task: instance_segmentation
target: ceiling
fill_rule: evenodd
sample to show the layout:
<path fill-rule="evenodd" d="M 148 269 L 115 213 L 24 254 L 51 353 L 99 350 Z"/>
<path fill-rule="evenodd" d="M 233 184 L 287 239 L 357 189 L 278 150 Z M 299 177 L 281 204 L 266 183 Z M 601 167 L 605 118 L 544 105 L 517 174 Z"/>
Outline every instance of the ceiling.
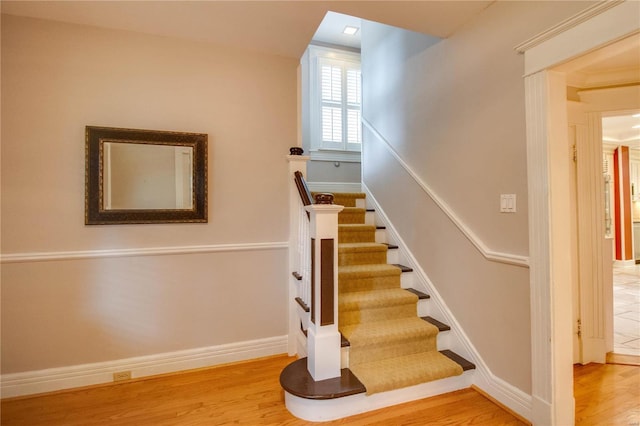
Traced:
<path fill-rule="evenodd" d="M 315 33 L 312 40 L 318 42 L 333 45 L 344 46 L 356 49 L 360 49 L 361 45 L 361 31 L 362 19 L 351 16 L 329 11 L 325 16 Z M 360 29 L 354 35 L 347 35 L 342 31 L 348 26 Z"/>
<path fill-rule="evenodd" d="M 130 1 L 12 1 L 4 0 L 0 3 L 2 13 L 166 36 L 202 41 L 296 58 L 300 58 L 327 12 L 333 11 L 439 37 L 447 37 L 494 2 L 494 0 L 450 1 L 156 1 L 152 0 Z"/>
<path fill-rule="evenodd" d="M 554 68 L 556 70 L 567 73 L 567 85 L 583 89 L 598 87 L 618 85 L 640 82 L 640 32 L 605 47 L 586 54 Z"/>
<path fill-rule="evenodd" d="M 640 84 L 640 33 L 637 33 L 609 45 L 572 60 L 553 69 L 567 73 L 567 85 L 586 91 L 596 88 L 613 87 Z M 602 125 L 603 137 L 603 142 L 614 145 L 625 145 L 635 149 L 640 149 L 640 128 L 633 128 L 633 126 L 640 125 L 640 117 L 634 117 L 640 110 L 633 112 L 628 112 L 624 115 L 618 116 L 603 117 Z"/>

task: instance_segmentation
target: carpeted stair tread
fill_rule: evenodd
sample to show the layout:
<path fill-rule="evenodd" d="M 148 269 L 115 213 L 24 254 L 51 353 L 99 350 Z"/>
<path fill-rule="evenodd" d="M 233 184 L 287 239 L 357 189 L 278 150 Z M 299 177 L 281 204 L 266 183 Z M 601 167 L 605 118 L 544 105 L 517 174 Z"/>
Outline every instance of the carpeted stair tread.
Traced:
<path fill-rule="evenodd" d="M 405 340 L 425 339 L 436 336 L 439 332 L 437 327 L 417 317 L 352 325 L 340 328 L 341 333 L 349 342 L 353 346 L 360 345 L 364 346 L 369 345 L 377 345 L 385 343 L 398 342 Z"/>
<path fill-rule="evenodd" d="M 338 215 L 338 224 L 363 224 L 364 222 L 366 210 L 364 208 L 350 207 L 345 207 Z"/>
<path fill-rule="evenodd" d="M 367 394 L 382 392 L 415 385 L 462 374 L 463 370 L 461 366 L 446 356 L 436 351 L 429 351 L 404 356 L 362 363 L 350 366 L 350 369 L 359 380 L 363 383 L 367 390 Z"/>
<path fill-rule="evenodd" d="M 401 281 L 401 270 L 395 266 L 383 263 L 377 264 L 354 265 L 346 266 L 340 266 L 338 270 L 339 290 L 340 293 L 359 291 L 368 291 L 384 289 L 396 289 L 400 287 Z"/>
<path fill-rule="evenodd" d="M 376 308 L 401 305 L 406 304 L 416 304 L 418 299 L 415 295 L 402 289 L 398 288 L 396 289 L 386 289 L 370 291 L 341 293 L 339 297 L 339 308 L 341 311 L 374 309 Z"/>
<path fill-rule="evenodd" d="M 387 245 L 373 242 L 365 242 L 363 243 L 340 243 L 338 246 L 338 266 L 371 264 L 384 264 L 387 260 Z"/>

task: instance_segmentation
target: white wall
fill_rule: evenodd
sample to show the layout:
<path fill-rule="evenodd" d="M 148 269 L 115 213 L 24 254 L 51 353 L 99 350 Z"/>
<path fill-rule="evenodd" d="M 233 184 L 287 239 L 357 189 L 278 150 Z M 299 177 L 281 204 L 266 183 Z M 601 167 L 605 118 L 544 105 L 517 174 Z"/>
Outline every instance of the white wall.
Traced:
<path fill-rule="evenodd" d="M 461 220 L 492 250 L 526 256 L 528 251 L 526 152 L 523 71 L 523 58 L 514 51 L 514 46 L 585 8 L 587 4 L 575 2 L 496 2 L 450 38 L 438 42 L 429 37 L 368 22 L 363 25 L 362 42 L 364 117 L 376 131 L 365 130 L 363 170 L 364 182 L 379 202 L 493 373 L 502 379 L 526 392 L 531 393 L 531 373 L 529 273 L 527 268 L 491 262 L 484 259 L 398 164 L 374 132 L 390 143 L 403 161 L 447 203 Z M 517 213 L 509 214 L 499 213 L 499 196 L 504 193 L 517 195 Z"/>
<path fill-rule="evenodd" d="M 286 302 L 288 221 L 286 153 L 296 142 L 296 60 L 175 39 L 2 15 L 2 256 L 20 255 L 26 261 L 2 264 L 2 374 L 91 363 L 286 335 Z M 209 223 L 203 224 L 84 226 L 84 127 L 88 125 L 208 133 Z M 65 258 L 65 253 L 76 252 L 92 255 L 101 250 L 150 249 L 180 247 L 242 248 L 255 243 L 264 248 L 188 254 L 81 259 Z M 32 255 L 44 253 L 61 259 L 39 262 L 28 260 Z"/>

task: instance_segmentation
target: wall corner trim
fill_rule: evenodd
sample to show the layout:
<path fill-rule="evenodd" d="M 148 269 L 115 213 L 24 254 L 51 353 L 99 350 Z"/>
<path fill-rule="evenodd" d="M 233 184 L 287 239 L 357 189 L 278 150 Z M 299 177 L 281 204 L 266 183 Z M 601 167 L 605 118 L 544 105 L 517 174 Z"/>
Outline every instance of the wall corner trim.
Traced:
<path fill-rule="evenodd" d="M 462 233 L 487 260 L 502 263 L 523 267 L 529 267 L 529 260 L 528 256 L 494 251 L 489 248 L 455 213 L 452 208 L 427 185 L 410 167 L 400 156 L 387 140 L 377 130 L 373 125 L 364 118 L 362 118 L 362 122 L 379 140 L 383 142 L 386 148 L 410 176 L 447 216 Z"/>
<path fill-rule="evenodd" d="M 0 390 L 2 398 L 8 398 L 113 382 L 113 372 L 124 371 L 131 371 L 133 379 L 200 368 L 204 368 L 234 362 L 281 354 L 286 354 L 288 337 L 286 335 L 185 350 L 117 360 L 16 373 L 0 375 Z"/>

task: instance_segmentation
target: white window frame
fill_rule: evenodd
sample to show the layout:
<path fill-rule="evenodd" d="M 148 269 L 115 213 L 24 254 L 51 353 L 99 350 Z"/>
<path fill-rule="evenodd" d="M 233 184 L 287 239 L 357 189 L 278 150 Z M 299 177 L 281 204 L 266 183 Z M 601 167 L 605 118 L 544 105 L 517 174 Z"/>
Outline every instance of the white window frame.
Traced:
<path fill-rule="evenodd" d="M 309 59 L 309 95 L 310 137 L 310 156 L 312 160 L 355 162 L 361 162 L 361 149 L 362 143 L 349 143 L 346 139 L 339 143 L 322 141 L 322 122 L 321 118 L 322 106 L 320 73 L 322 64 L 334 64 L 347 67 L 351 66 L 360 69 L 360 55 L 357 53 L 324 47 L 311 45 L 308 49 Z M 347 107 L 343 105 L 343 128 L 347 126 L 346 115 Z M 343 98 L 346 99 L 346 84 L 342 84 Z"/>

